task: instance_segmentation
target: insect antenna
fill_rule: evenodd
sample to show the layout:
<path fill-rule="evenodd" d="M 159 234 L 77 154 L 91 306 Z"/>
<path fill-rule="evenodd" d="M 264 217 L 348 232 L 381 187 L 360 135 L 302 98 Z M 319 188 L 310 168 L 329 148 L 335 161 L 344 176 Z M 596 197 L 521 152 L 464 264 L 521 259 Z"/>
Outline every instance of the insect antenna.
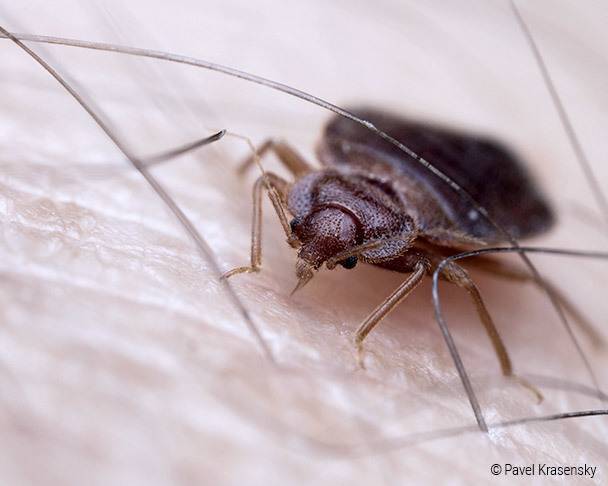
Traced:
<path fill-rule="evenodd" d="M 91 103 L 86 100 L 54 69 L 43 59 L 17 38 L 0 25 L 0 33 L 13 42 L 26 53 L 53 77 L 82 107 L 115 145 L 125 156 L 143 177 L 174 215 L 193 241 L 200 254 L 210 265 L 218 277 L 221 273 L 213 252 L 202 236 L 164 188 L 148 170 L 147 166 L 129 150 L 114 132 L 101 114 L 100 110 L 94 109 Z M 274 358 L 270 349 L 266 343 L 246 308 L 232 288 L 229 282 L 221 281 L 224 288 L 266 357 L 269 361 L 274 362 Z M 222 137 L 223 131 L 210 137 Z"/>

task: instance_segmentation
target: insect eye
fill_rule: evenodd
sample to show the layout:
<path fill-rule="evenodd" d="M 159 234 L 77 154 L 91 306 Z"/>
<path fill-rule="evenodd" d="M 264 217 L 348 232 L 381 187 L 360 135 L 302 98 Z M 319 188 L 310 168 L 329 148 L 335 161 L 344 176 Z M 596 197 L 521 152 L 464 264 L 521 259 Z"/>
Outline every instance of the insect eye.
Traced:
<path fill-rule="evenodd" d="M 296 217 L 294 217 L 290 222 L 290 228 L 292 232 L 294 232 L 296 227 L 297 226 L 301 223 L 301 219 Z"/>
<path fill-rule="evenodd" d="M 358 261 L 358 260 L 357 256 L 351 256 L 338 263 L 347 269 L 351 269 L 355 267 Z"/>

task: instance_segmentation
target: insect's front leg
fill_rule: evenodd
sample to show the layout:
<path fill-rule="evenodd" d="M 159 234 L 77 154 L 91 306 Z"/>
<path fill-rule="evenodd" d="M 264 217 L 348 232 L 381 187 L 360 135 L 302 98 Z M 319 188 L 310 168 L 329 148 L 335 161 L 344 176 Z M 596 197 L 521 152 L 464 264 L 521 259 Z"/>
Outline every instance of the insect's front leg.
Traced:
<path fill-rule="evenodd" d="M 367 336 L 380 322 L 385 317 L 393 310 L 419 285 L 427 271 L 428 267 L 428 263 L 421 259 L 416 265 L 414 270 L 400 286 L 393 292 L 364 320 L 356 331 L 354 339 L 357 352 L 357 360 L 360 367 L 364 369 L 363 354 L 363 342 Z"/>
<path fill-rule="evenodd" d="M 221 278 L 228 278 L 237 274 L 256 272 L 260 270 L 262 259 L 262 248 L 261 244 L 262 232 L 262 195 L 265 189 L 286 235 L 288 243 L 292 246 L 296 246 L 296 241 L 293 235 L 284 209 L 289 183 L 280 177 L 270 172 L 266 172 L 257 179 L 253 187 L 252 195 L 253 197 L 253 206 L 251 240 L 250 265 L 235 268 L 223 274 Z"/>

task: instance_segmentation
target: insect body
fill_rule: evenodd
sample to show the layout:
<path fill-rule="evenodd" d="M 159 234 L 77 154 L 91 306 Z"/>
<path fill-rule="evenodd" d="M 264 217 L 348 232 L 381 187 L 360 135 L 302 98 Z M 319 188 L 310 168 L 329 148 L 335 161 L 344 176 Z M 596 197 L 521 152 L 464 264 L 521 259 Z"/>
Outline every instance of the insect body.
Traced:
<path fill-rule="evenodd" d="M 331 270 L 338 264 L 351 269 L 360 261 L 409 275 L 395 291 L 367 317 L 356 332 L 355 342 L 361 355 L 361 346 L 368 333 L 418 285 L 426 274 L 432 273 L 443 258 L 467 246 L 501 242 L 502 236 L 450 188 L 392 145 L 347 119 L 336 117 L 329 122 L 317 151 L 324 168 L 316 171 L 284 143 L 268 141 L 261 147 L 260 154 L 272 149 L 297 179 L 291 183 L 271 173 L 266 173 L 257 180 L 254 190 L 254 209 L 251 266 L 236 268 L 224 276 L 259 270 L 261 262 L 261 194 L 265 186 L 281 221 L 289 243 L 298 249 L 296 272 L 300 289 L 324 263 Z M 553 220 L 551 210 L 517 159 L 503 147 L 492 141 L 410 122 L 375 110 L 355 110 L 356 115 L 370 121 L 429 160 L 468 191 L 480 205 L 488 209 L 497 222 L 517 238 L 530 236 L 549 229 Z M 453 262 L 443 268 L 442 278 L 467 290 L 474 303 L 496 351 L 504 374 L 512 375 L 512 367 L 505 348 L 475 285 L 465 270 Z M 293 217 L 288 224 L 285 207 Z"/>

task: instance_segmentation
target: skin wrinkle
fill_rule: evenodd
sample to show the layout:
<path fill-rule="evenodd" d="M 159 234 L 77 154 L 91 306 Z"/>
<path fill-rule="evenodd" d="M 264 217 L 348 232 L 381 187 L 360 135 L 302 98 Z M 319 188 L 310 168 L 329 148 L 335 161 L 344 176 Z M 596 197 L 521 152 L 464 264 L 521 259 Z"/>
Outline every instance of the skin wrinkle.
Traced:
<path fill-rule="evenodd" d="M 520 432 L 504 431 L 502 436 L 515 437 L 510 446 L 499 445 L 475 434 L 457 439 L 446 439 L 418 448 L 409 448 L 406 455 L 397 451 L 389 462 L 381 458 L 371 464 L 364 462 L 337 461 L 311 449 L 295 454 L 267 434 L 262 417 L 266 415 L 282 417 L 289 425 L 289 433 L 280 435 L 296 442 L 308 422 L 316 424 L 317 437 L 339 437 L 342 444 L 356 444 L 375 438 L 370 431 L 394 432 L 399 435 L 441 427 L 441 421 L 454 426 L 470 423 L 470 412 L 462 399 L 458 381 L 431 319 L 429 285 L 423 287 L 404 304 L 395 317 L 381 327 L 376 335 L 370 336 L 371 360 L 366 374 L 355 371 L 349 337 L 361 318 L 401 281 L 401 277 L 373 269 L 358 268 L 346 274 L 344 270 L 322 273 L 299 295 L 290 300 L 286 295 L 293 285 L 293 265 L 295 254 L 284 245 L 283 236 L 270 208 L 266 205 L 264 220 L 265 235 L 263 268 L 260 274 L 244 277 L 235 286 L 264 326 L 265 334 L 273 341 L 283 364 L 300 364 L 301 386 L 290 385 L 289 380 L 276 380 L 273 389 L 265 388 L 254 375 L 272 373 L 270 369 L 260 368 L 252 356 L 256 353 L 252 346 L 239 346 L 239 353 L 233 351 L 234 339 L 229 337 L 208 340 L 204 328 L 187 342 L 181 334 L 180 315 L 162 316 L 163 320 L 170 319 L 173 332 L 161 332 L 158 339 L 169 347 L 179 335 L 181 345 L 173 350 L 178 357 L 180 352 L 189 365 L 169 377 L 174 384 L 181 384 L 186 378 L 199 381 L 196 390 L 181 391 L 165 390 L 150 385 L 149 394 L 140 397 L 134 396 L 126 409 L 121 408 L 111 394 L 97 395 L 103 384 L 90 379 L 68 390 L 61 381 L 50 379 L 60 368 L 53 364 L 46 369 L 31 368 L 33 375 L 25 375 L 14 359 L 7 364 L 30 394 L 39 395 L 44 382 L 49 383 L 50 400 L 39 402 L 41 407 L 46 407 L 50 417 L 61 417 L 57 424 L 31 414 L 27 407 L 14 407 L 22 423 L 29 423 L 32 430 L 45 430 L 47 448 L 54 443 L 62 443 L 66 425 L 71 424 L 70 447 L 47 459 L 32 436 L 25 442 L 16 439 L 21 437 L 13 431 L 5 437 L 7 444 L 19 444 L 16 451 L 11 447 L 17 465 L 25 458 L 36 457 L 38 469 L 48 473 L 46 477 L 64 483 L 87 470 L 87 478 L 93 470 L 96 482 L 113 477 L 132 478 L 152 484 L 166 484 L 170 476 L 175 482 L 194 484 L 197 478 L 222 478 L 218 483 L 246 475 L 254 484 L 268 478 L 271 470 L 274 477 L 293 478 L 294 472 L 304 482 L 319 483 L 318 465 L 324 468 L 323 480 L 334 483 L 348 479 L 353 483 L 377 483 L 381 477 L 377 469 L 385 469 L 384 482 L 391 484 L 401 477 L 422 477 L 436 481 L 454 477 L 454 466 L 459 465 L 458 476 L 466 474 L 468 463 L 472 478 L 491 481 L 488 468 L 493 458 L 531 460 L 532 454 L 529 444 L 537 445 L 536 458 L 548 457 L 549 448 L 554 459 L 567 461 L 579 457 L 562 442 L 564 437 L 576 437 L 582 429 L 588 437 L 601 437 L 602 425 L 601 418 L 587 419 L 541 428 L 526 425 Z M 178 199 L 182 191 L 195 196 L 178 200 L 189 212 L 200 216 L 197 226 L 213 235 L 211 241 L 215 251 L 219 252 L 224 269 L 246 261 L 249 225 L 249 190 L 251 177 L 239 182 L 231 171 L 243 155 L 240 148 L 229 147 L 227 156 L 210 159 L 195 156 L 158 169 L 160 177 L 170 176 L 172 186 Z M 515 308 L 506 314 L 507 304 L 527 302 L 528 294 L 535 295 L 533 288 L 514 285 L 487 277 L 481 277 L 477 280 L 484 297 L 492 301 L 489 307 L 507 334 L 511 350 L 516 353 L 515 364 L 523 370 L 555 371 L 554 376 L 559 376 L 568 362 L 568 357 L 560 356 L 562 363 L 558 363 L 542 348 L 543 334 L 526 323 L 541 323 L 536 327 L 547 332 L 553 328 L 541 318 L 547 311 L 542 303 L 529 302 L 528 313 L 522 314 Z M 523 392 L 500 380 L 494 359 L 462 295 L 445 288 L 450 322 L 456 317 L 454 332 L 461 336 L 459 346 L 477 382 L 481 384 L 484 409 L 505 418 L 529 414 L 536 411 Z M 213 91 L 212 82 L 204 81 L 205 93 L 195 93 L 221 108 L 229 124 L 204 121 L 207 125 L 227 126 L 250 136 L 257 142 L 270 135 L 284 136 L 300 150 L 305 152 L 311 149 L 325 115 L 313 116 L 304 109 L 284 106 L 278 119 L 265 112 L 248 113 L 242 109 L 235 113 L 222 106 L 224 100 L 236 96 L 235 106 L 240 99 L 227 89 Z M 196 299 L 208 308 L 217 307 L 214 319 L 218 326 L 229 325 L 236 330 L 236 319 L 231 315 L 221 316 L 231 307 L 205 290 L 189 289 L 177 275 L 183 275 L 188 282 L 199 280 L 201 269 L 193 253 L 182 262 L 150 262 L 160 270 L 170 270 L 170 265 L 176 265 L 174 278 L 152 280 L 158 292 L 166 292 L 173 299 Z M 86 313 L 88 324 L 102 332 L 113 333 L 120 337 L 121 324 L 130 333 L 123 338 L 129 346 L 137 346 L 137 334 L 159 327 L 153 314 L 140 309 L 127 317 L 104 307 L 104 321 Z M 66 156 L 73 156 L 73 150 L 102 150 L 99 135 L 85 126 L 75 110 L 71 110 L 62 98 L 53 107 L 70 130 L 64 135 Z M 120 205 L 134 217 L 133 227 L 148 220 L 157 221 L 162 228 L 173 229 L 173 223 L 155 203 L 147 209 L 144 202 L 152 200 L 143 188 L 126 185 L 132 200 L 117 200 L 111 203 L 118 214 Z M 41 285 L 38 291 L 21 302 L 21 310 L 28 318 L 27 325 L 18 318 L 25 342 L 44 342 L 45 329 L 36 325 L 36 317 L 52 315 L 50 306 L 36 298 L 53 291 Z M 60 303 L 73 315 L 63 315 L 55 309 L 54 326 L 64 339 L 70 340 L 69 324 L 83 318 L 81 311 L 82 298 L 73 293 Z M 137 275 L 130 271 L 129 262 L 138 257 L 126 255 L 116 263 L 124 265 L 124 271 L 114 275 L 98 275 L 101 285 L 109 286 L 118 292 L 126 286 L 138 293 Z M 78 255 L 78 251 L 67 238 L 62 249 L 45 263 L 50 266 L 56 266 L 69 276 L 70 272 L 87 271 L 86 260 L 80 261 L 69 255 Z M 95 59 L 69 55 L 61 61 L 67 66 L 79 66 L 78 71 L 88 78 L 85 86 L 94 88 L 94 98 L 102 100 L 104 93 L 95 91 L 99 86 L 97 78 L 104 75 L 95 68 Z M 45 125 L 44 109 L 38 99 L 45 101 L 45 90 L 33 97 L 28 95 L 23 101 L 23 109 L 42 109 L 39 120 L 29 119 L 28 125 L 32 131 L 32 146 L 39 146 L 34 134 L 53 133 L 52 128 Z M 569 228 L 578 238 L 569 240 L 563 232 L 553 236 L 552 246 L 588 247 L 594 241 L 584 241 L 585 228 L 566 215 L 561 227 Z M 574 394 L 551 396 L 542 410 L 564 410 L 585 408 L 582 398 Z M 167 127 L 163 144 L 158 149 L 176 144 L 178 140 L 190 139 L 186 132 L 194 127 L 180 126 L 178 115 L 166 113 L 167 120 L 177 126 Z M 237 420 L 221 410 L 239 405 L 245 411 L 250 409 L 253 396 L 265 413 Z M 551 116 L 539 119 L 537 113 L 525 128 L 509 129 L 509 137 L 518 139 L 520 131 L 533 134 L 537 124 L 545 129 L 551 125 Z M 534 141 L 536 147 L 528 152 L 536 169 L 544 173 L 544 160 L 551 148 Z M 133 109 L 127 105 L 111 115 L 122 120 L 143 115 L 136 110 L 147 105 L 133 96 Z M 207 196 L 202 189 L 212 186 L 223 188 L 223 194 L 233 194 L 234 199 L 227 204 Z M 294 80 L 304 81 L 314 72 L 324 70 L 304 62 L 305 69 L 294 67 Z M 126 389 L 137 381 L 137 377 L 129 372 L 129 360 L 124 360 L 120 366 L 125 370 L 121 375 L 122 385 Z M 231 392 L 225 399 L 212 402 L 205 399 L 205 391 L 214 387 Z M 582 444 L 576 452 L 592 460 L 599 460 L 597 445 L 589 441 L 589 447 Z M 548 272 L 548 276 L 573 274 L 575 270 L 569 265 L 556 262 Z M 154 144 L 155 140 L 139 137 L 137 129 L 127 125 L 125 134 L 129 140 Z M 344 406 L 333 408 L 327 390 L 335 389 L 344 397 Z M 581 195 L 570 161 L 563 161 L 564 165 L 573 181 L 573 187 L 569 189 L 571 195 Z M 597 323 L 604 312 L 600 302 L 595 299 L 588 310 Z M 15 289 L 8 287 L 3 296 L 5 309 L 16 310 L 12 299 Z M 180 417 L 176 412 L 182 403 L 190 403 L 196 413 Z M 164 479 L 154 478 L 145 466 L 153 458 L 155 471 L 164 471 Z M 329 377 L 331 386 L 323 390 L 314 384 L 319 375 Z M 95 182 L 109 191 L 121 186 L 123 181 Z M 88 142 L 89 148 L 72 145 L 70 132 Z M 77 366 L 82 363 L 78 354 L 67 352 L 63 358 Z M 153 25 L 155 9 L 151 8 L 149 12 L 144 12 L 141 22 Z M 385 80 L 364 82 L 390 83 L 405 71 L 391 73 L 390 68 Z M 43 16 L 26 28 L 32 33 L 46 30 L 35 22 L 45 22 Z M 16 67 L 27 76 L 35 76 L 35 70 L 25 63 Z M 335 380 L 330 372 L 324 372 L 328 367 L 349 372 Z M 134 235 L 144 246 L 150 235 L 138 229 Z M 73 188 L 58 186 L 58 192 L 63 192 L 65 198 L 75 197 Z M 558 185 L 559 178 L 546 178 L 550 195 L 555 195 L 552 184 Z M 96 462 L 89 462 L 91 450 L 105 451 Z M 390 88 L 385 90 L 386 102 L 400 98 Z M 223 458 L 214 454 L 212 444 L 222 443 Z M 10 484 L 18 484 L 24 473 L 4 474 L 10 479 L 17 478 Z M 89 372 L 106 367 L 103 362 L 93 360 Z M 358 427 L 352 422 L 356 416 L 368 420 L 364 427 Z M 224 359 L 216 362 L 204 359 L 205 355 L 221 356 L 223 349 Z M 369 95 L 353 90 L 345 93 L 344 98 Z M 606 363 L 601 354 L 592 353 L 594 364 Z M 307 132 L 290 129 L 288 120 L 293 120 Z M 26 197 L 27 207 L 34 208 L 38 202 L 35 197 Z M 65 219 L 72 224 L 79 224 L 76 215 L 65 214 Z M 478 455 L 474 465 L 465 459 L 473 450 Z M 490 389 L 485 389 L 483 383 L 493 377 L 497 383 Z M 582 374 L 576 368 L 571 375 L 574 381 L 582 381 Z M 2 260 L 9 264 L 15 259 L 3 250 Z M 99 423 L 99 432 L 92 434 L 87 424 Z M 187 79 L 199 84 L 204 77 L 184 75 Z M 75 408 L 69 405 L 68 397 L 86 406 Z M 259 392 L 253 393 L 256 386 L 244 386 L 248 379 L 259 385 Z M 328 79 L 320 78 L 318 88 L 331 85 Z M 103 308 L 104 299 L 101 295 L 92 302 Z M 11 401 L 11 388 L 2 390 L 2 395 Z M 280 106 L 275 97 L 267 97 L 265 102 Z M 522 135 L 517 147 L 526 147 L 525 140 L 531 140 Z M 555 164 L 562 164 L 556 152 L 554 157 L 547 157 Z M 121 238 L 106 243 L 112 246 L 123 244 Z M 197 352 L 189 355 L 187 344 L 197 347 Z M 127 444 L 136 444 L 135 452 L 129 454 Z M 73 32 L 83 38 L 89 37 L 90 32 Z M 463 109 L 454 103 L 450 109 L 457 113 Z M 147 45 L 146 38 L 129 44 Z M 171 51 L 188 52 L 177 44 Z M 316 350 L 316 355 L 305 354 L 304 348 Z M 46 31 L 56 31 L 57 25 L 52 22 Z M 130 424 L 120 428 L 124 418 L 130 418 Z M 83 443 L 96 445 L 93 449 L 80 447 Z M 85 230 L 81 238 L 86 241 L 91 235 Z M 281 8 L 275 6 L 274 15 L 281 16 Z M 414 109 L 412 104 L 403 104 L 403 109 Z M 201 193 L 198 197 L 192 189 L 198 186 Z M 116 323 L 107 331 L 107 320 Z M 274 170 L 275 164 L 269 160 L 266 165 Z M 152 153 L 156 150 L 141 149 L 141 153 Z M 217 15 L 213 11 L 197 18 Z M 114 88 L 120 92 L 124 87 L 118 83 Z M 154 371 L 156 364 L 150 361 L 150 372 Z M 473 123 L 483 124 L 485 120 L 481 117 Z M 175 238 L 183 238 L 176 227 Z M 86 197 L 86 191 L 79 191 L 79 197 Z M 214 465 L 204 457 L 217 459 Z M 249 431 L 248 439 L 242 436 L 244 430 Z M 308 40 L 313 51 L 315 39 Z M 271 59 L 273 53 L 266 51 L 264 55 Z M 221 237 L 230 233 L 230 242 Z M 149 442 L 149 433 L 158 440 Z M 67 477 L 63 470 L 71 470 L 71 476 Z M 41 453 L 32 455 L 32 447 Z M 97 199 L 91 202 L 99 207 L 100 203 Z M 231 221 L 230 228 L 226 228 L 225 221 Z M 129 459 L 120 461 L 121 453 Z M 301 33 L 295 28 L 295 39 Z M 197 116 L 205 119 L 205 111 Z M 43 343 L 38 352 L 44 354 Z M 578 292 L 577 301 L 585 292 Z M 562 430 L 562 435 L 556 434 L 554 430 Z M 83 180 L 84 188 L 91 183 Z M 59 49 L 55 55 L 65 55 Z M 560 139 L 556 129 L 554 139 Z M 149 404 L 144 414 L 144 402 Z M 54 163 L 61 167 L 61 159 Z M 252 437 L 257 439 L 253 448 Z M 112 156 L 106 153 L 105 161 Z M 138 222 L 136 214 L 142 214 Z M 54 264 L 58 257 L 61 263 Z M 234 361 L 233 368 L 227 365 Z M 261 390 L 270 390 L 266 395 Z"/>

